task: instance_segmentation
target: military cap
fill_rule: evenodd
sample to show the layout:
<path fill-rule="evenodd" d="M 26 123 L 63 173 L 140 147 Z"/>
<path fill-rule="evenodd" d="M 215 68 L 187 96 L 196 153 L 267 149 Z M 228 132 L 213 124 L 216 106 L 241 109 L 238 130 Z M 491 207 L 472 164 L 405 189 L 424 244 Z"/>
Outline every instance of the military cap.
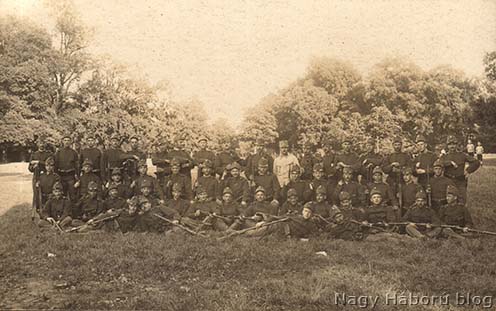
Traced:
<path fill-rule="evenodd" d="M 310 202 L 305 203 L 303 207 L 305 209 L 307 209 L 313 212 L 314 212 L 315 207 L 314 202 L 310 201 Z"/>
<path fill-rule="evenodd" d="M 236 162 L 234 162 L 226 166 L 226 169 L 229 170 L 236 169 L 240 170 L 241 168 L 240 164 Z"/>
<path fill-rule="evenodd" d="M 352 173 L 354 172 L 352 167 L 344 167 L 343 169 L 343 173 L 348 172 L 348 173 Z"/>
<path fill-rule="evenodd" d="M 110 140 L 116 140 L 120 141 L 120 136 L 117 134 L 113 134 L 112 136 L 111 134 Z"/>
<path fill-rule="evenodd" d="M 63 187 L 61 183 L 59 182 L 54 182 L 56 183 L 52 186 L 52 190 L 56 190 L 63 191 Z"/>
<path fill-rule="evenodd" d="M 457 144 L 458 142 L 455 136 L 451 135 L 450 134 L 447 138 L 447 144 Z"/>
<path fill-rule="evenodd" d="M 197 195 L 203 194 L 207 194 L 207 192 L 205 188 L 203 186 L 199 185 L 196 187 L 196 191 Z M 180 184 L 176 184 L 174 185 L 178 185 Z M 181 190 L 180 188 L 179 190 Z"/>
<path fill-rule="evenodd" d="M 173 166 L 180 166 L 180 162 L 177 158 L 173 158 L 170 163 L 172 167 Z"/>
<path fill-rule="evenodd" d="M 416 194 L 416 199 L 424 199 L 424 201 L 427 197 L 427 195 L 425 191 L 423 190 L 419 190 Z"/>
<path fill-rule="evenodd" d="M 292 196 L 297 196 L 297 192 L 294 188 L 290 188 L 287 192 L 287 196 L 288 198 Z"/>
<path fill-rule="evenodd" d="M 87 158 L 87 159 L 84 160 L 82 166 L 87 166 L 85 165 L 93 166 L 93 162 L 91 160 Z"/>
<path fill-rule="evenodd" d="M 438 159 L 433 163 L 433 167 L 444 167 L 444 166 L 441 160 L 439 159 Z"/>
<path fill-rule="evenodd" d="M 172 187 L 172 191 L 175 192 L 182 192 L 182 188 L 181 184 L 177 183 L 174 183 Z"/>
<path fill-rule="evenodd" d="M 409 174 L 413 174 L 413 169 L 410 167 L 404 167 L 403 169 L 403 173 L 404 175 Z"/>
<path fill-rule="evenodd" d="M 380 190 L 379 192 L 379 189 L 375 187 L 370 191 L 370 197 L 374 196 L 372 195 L 377 195 L 377 194 L 381 196 L 382 198 L 382 194 Z"/>
<path fill-rule="evenodd" d="M 233 194 L 233 193 L 230 187 L 225 187 L 223 190 L 223 195 L 228 194 L 234 195 Z"/>
<path fill-rule="evenodd" d="M 265 191 L 264 187 L 260 186 L 258 186 L 255 191 L 255 194 L 259 192 L 263 192 L 265 195 Z"/>
<path fill-rule="evenodd" d="M 373 170 L 372 171 L 373 176 L 375 174 L 381 174 L 382 176 L 383 172 L 383 171 L 380 166 L 375 166 Z"/>
<path fill-rule="evenodd" d="M 398 143 L 396 142 L 402 143 L 403 141 L 401 137 L 399 136 L 395 136 L 393 140 L 393 143 Z"/>
<path fill-rule="evenodd" d="M 319 162 L 319 163 L 314 164 L 313 169 L 315 171 L 322 171 L 320 172 L 324 171 L 324 167 L 323 163 Z"/>
<path fill-rule="evenodd" d="M 208 140 L 205 136 L 201 136 L 200 138 L 199 136 L 198 142 L 204 141 L 208 141 Z"/>
<path fill-rule="evenodd" d="M 420 134 L 416 136 L 416 140 L 414 140 L 418 143 L 419 142 L 425 142 L 426 140 L 425 136 L 424 136 Z"/>
<path fill-rule="evenodd" d="M 122 175 L 122 172 L 120 168 L 113 168 L 111 174 L 112 175 Z"/>
<path fill-rule="evenodd" d="M 138 167 L 147 167 L 147 163 L 145 159 L 140 159 L 138 162 Z"/>
<path fill-rule="evenodd" d="M 326 195 L 327 193 L 327 192 L 324 186 L 322 185 L 320 185 L 316 190 L 316 194 L 322 194 Z"/>
<path fill-rule="evenodd" d="M 258 166 L 264 167 L 268 167 L 269 166 L 269 162 L 268 159 L 264 158 L 266 157 L 261 157 L 258 162 Z"/>
<path fill-rule="evenodd" d="M 447 194 L 451 194 L 457 196 L 459 196 L 459 192 L 457 187 L 452 185 L 448 185 L 446 191 Z"/>
<path fill-rule="evenodd" d="M 290 173 L 296 173 L 300 174 L 301 172 L 301 170 L 299 166 L 297 165 L 292 165 L 290 169 Z"/>
<path fill-rule="evenodd" d="M 339 194 L 339 200 L 342 201 L 347 200 L 351 200 L 351 196 L 349 192 L 343 191 L 342 190 Z"/>
<path fill-rule="evenodd" d="M 207 167 L 212 168 L 213 166 L 213 164 L 211 160 L 207 159 L 205 159 L 202 164 L 203 164 L 203 167 Z"/>
<path fill-rule="evenodd" d="M 98 184 L 94 181 L 90 181 L 88 185 L 88 191 L 97 191 L 98 189 Z"/>
<path fill-rule="evenodd" d="M 55 165 L 55 161 L 53 157 L 49 156 L 51 157 L 48 157 L 45 161 L 45 165 L 55 166 L 53 165 Z"/>
<path fill-rule="evenodd" d="M 282 147 L 289 147 L 289 144 L 287 140 L 283 140 L 279 141 L 279 145 L 280 149 Z"/>
<path fill-rule="evenodd" d="M 148 179 L 144 179 L 141 183 L 141 188 L 146 188 L 144 187 L 152 188 L 152 182 Z"/>

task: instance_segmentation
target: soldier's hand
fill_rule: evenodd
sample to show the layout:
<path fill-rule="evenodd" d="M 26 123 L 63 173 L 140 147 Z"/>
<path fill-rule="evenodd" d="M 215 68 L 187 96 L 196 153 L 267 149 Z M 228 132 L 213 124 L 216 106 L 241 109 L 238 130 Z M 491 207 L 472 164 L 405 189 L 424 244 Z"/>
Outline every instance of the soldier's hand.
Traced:
<path fill-rule="evenodd" d="M 451 161 L 451 164 L 454 168 L 458 168 L 458 165 L 453 161 Z"/>
<path fill-rule="evenodd" d="M 160 201 L 159 199 L 159 204 L 161 204 L 161 205 L 165 203 L 165 201 L 161 199 Z"/>
<path fill-rule="evenodd" d="M 341 179 L 338 183 L 339 186 L 342 186 L 344 183 Z"/>
<path fill-rule="evenodd" d="M 110 186 L 110 182 L 107 182 L 105 185 L 106 188 L 109 188 Z"/>
<path fill-rule="evenodd" d="M 425 174 L 426 172 L 426 170 L 424 169 L 417 168 L 416 170 L 417 174 Z"/>
<path fill-rule="evenodd" d="M 432 228 L 431 224 L 426 224 L 426 229 L 431 229 Z"/>
<path fill-rule="evenodd" d="M 35 166 L 37 166 L 38 165 L 40 161 L 38 160 L 33 160 L 29 163 Z"/>
<path fill-rule="evenodd" d="M 140 160 L 140 158 L 138 156 L 134 155 L 133 154 L 133 158 L 136 160 Z"/>
<path fill-rule="evenodd" d="M 53 223 L 56 221 L 51 217 L 47 217 L 46 219 L 49 223 Z"/>
<path fill-rule="evenodd" d="M 197 218 L 198 217 L 201 215 L 201 211 L 200 210 L 196 210 L 194 214 Z"/>
<path fill-rule="evenodd" d="M 218 199 L 216 199 L 217 204 L 220 204 L 218 205 L 222 204 L 222 200 Z"/>
<path fill-rule="evenodd" d="M 35 188 L 39 188 L 40 187 L 40 183 L 41 182 L 37 181 L 35 186 L 37 187 Z"/>
<path fill-rule="evenodd" d="M 256 223 L 255 227 L 258 228 L 259 228 L 265 223 L 263 222 L 259 222 L 257 223 Z"/>
<path fill-rule="evenodd" d="M 244 201 L 242 201 L 241 204 L 242 206 L 246 206 L 248 204 Z"/>
<path fill-rule="evenodd" d="M 75 188 L 78 188 L 80 186 L 80 182 L 78 180 L 74 185 Z"/>
<path fill-rule="evenodd" d="M 468 227 L 464 227 L 462 230 L 463 233 L 468 233 L 469 232 L 469 228 Z"/>
<path fill-rule="evenodd" d="M 136 185 L 136 181 L 133 181 L 130 186 L 130 188 L 134 188 Z"/>
<path fill-rule="evenodd" d="M 367 221 L 362 221 L 362 224 L 366 226 L 370 225 L 369 224 L 369 222 Z"/>
<path fill-rule="evenodd" d="M 279 202 L 278 201 L 274 199 L 274 200 L 271 201 L 271 205 L 276 206 L 280 205 L 279 204 Z"/>
<path fill-rule="evenodd" d="M 179 224 L 179 221 L 177 220 L 173 220 L 172 223 L 175 224 Z"/>

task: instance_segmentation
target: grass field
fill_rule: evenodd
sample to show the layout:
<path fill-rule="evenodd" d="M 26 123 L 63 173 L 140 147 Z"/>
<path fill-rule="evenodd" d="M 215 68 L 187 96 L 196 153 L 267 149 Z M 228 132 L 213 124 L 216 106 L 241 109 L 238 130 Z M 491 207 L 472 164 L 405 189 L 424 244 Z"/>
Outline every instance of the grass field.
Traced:
<path fill-rule="evenodd" d="M 372 301 L 361 298 L 355 302 L 351 296 L 368 296 L 378 300 L 374 310 L 398 310 L 402 305 L 393 305 L 395 294 L 398 304 L 404 303 L 403 297 L 424 295 L 446 297 L 452 305 L 412 305 L 411 310 L 447 310 L 453 308 L 470 294 L 472 305 L 459 306 L 455 309 L 472 309 L 475 303 L 494 311 L 496 303 L 496 237 L 485 237 L 463 240 L 434 240 L 422 242 L 410 239 L 372 242 L 350 242 L 337 240 L 283 241 L 240 238 L 221 242 L 214 239 L 202 239 L 176 233 L 166 235 L 144 234 L 116 234 L 100 233 L 60 235 L 52 231 L 42 232 L 31 223 L 28 203 L 23 203 L 8 210 L 0 218 L 0 309 L 102 309 L 227 310 L 338 310 L 362 307 L 373 308 Z M 494 204 L 496 200 L 496 159 L 491 159 L 470 178 L 469 203 L 477 227 L 496 232 L 496 216 Z M 345 307 L 342 300 L 335 300 L 345 293 L 350 304 Z M 324 250 L 328 256 L 315 254 Z M 473 296 L 487 296 L 479 300 Z"/>

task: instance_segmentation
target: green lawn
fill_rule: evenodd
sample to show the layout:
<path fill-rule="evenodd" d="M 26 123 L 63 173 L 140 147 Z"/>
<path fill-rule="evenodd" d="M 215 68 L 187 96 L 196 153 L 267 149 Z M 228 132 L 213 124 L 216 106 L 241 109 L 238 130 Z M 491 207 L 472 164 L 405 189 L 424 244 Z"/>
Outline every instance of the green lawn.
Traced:
<path fill-rule="evenodd" d="M 449 302 L 456 304 L 456 295 L 472 295 L 496 297 L 496 237 L 485 237 L 467 240 L 435 240 L 423 242 L 408 239 L 389 242 L 351 242 L 336 240 L 289 241 L 261 240 L 238 238 L 221 242 L 214 239 L 203 239 L 177 233 L 168 235 L 142 234 L 116 234 L 100 233 L 60 235 L 53 231 L 41 232 L 31 224 L 29 206 L 25 204 L 13 208 L 0 218 L 0 308 L 59 309 L 120 309 L 213 310 L 343 310 L 342 300 L 336 305 L 336 294 L 378 296 L 377 310 L 398 310 L 399 306 L 393 304 L 392 295 L 422 295 L 449 296 Z M 470 196 L 470 208 L 479 228 L 496 231 L 495 192 L 496 160 L 488 160 L 483 168 L 471 177 Z M 443 310 L 449 307 L 439 306 L 412 306 L 412 310 Z M 489 305 L 489 297 L 482 301 L 473 298 L 474 302 Z M 316 255 L 318 251 L 325 251 L 328 256 Z"/>

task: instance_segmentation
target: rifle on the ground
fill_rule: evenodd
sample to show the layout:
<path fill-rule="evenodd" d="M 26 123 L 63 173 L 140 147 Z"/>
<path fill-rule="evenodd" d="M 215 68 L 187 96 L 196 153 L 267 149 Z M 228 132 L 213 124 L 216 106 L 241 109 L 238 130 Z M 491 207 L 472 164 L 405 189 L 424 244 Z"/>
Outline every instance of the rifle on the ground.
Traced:
<path fill-rule="evenodd" d="M 96 220 L 91 222 L 91 224 L 87 224 L 93 219 L 88 220 L 85 224 L 69 229 L 65 231 L 65 233 L 69 233 L 77 231 L 90 225 L 96 224 L 110 220 L 118 217 L 120 215 L 113 215 L 100 219 Z"/>
<path fill-rule="evenodd" d="M 158 214 L 154 213 L 153 215 L 156 217 L 161 219 L 168 223 L 181 229 L 193 235 L 197 236 L 204 236 L 203 234 L 199 233 L 196 232 L 178 223 L 174 223 L 174 222 Z"/>
<path fill-rule="evenodd" d="M 351 219 L 350 218 L 349 222 L 356 224 L 363 227 L 371 228 L 379 230 L 383 232 L 387 232 L 386 230 L 380 227 L 381 226 L 385 226 L 390 224 L 382 223 L 366 223 L 366 224 L 362 222 Z"/>
<path fill-rule="evenodd" d="M 390 223 L 387 223 L 387 225 L 395 226 L 405 226 L 409 224 L 413 224 L 417 226 L 428 226 L 442 228 L 459 230 L 461 231 L 465 230 L 465 228 L 455 225 L 434 224 L 424 223 L 403 222 L 394 222 Z M 472 233 L 491 235 L 496 236 L 496 232 L 494 232 L 482 230 L 475 229 L 466 227 L 467 232 L 474 232 Z"/>
<path fill-rule="evenodd" d="M 65 232 L 60 226 L 59 223 L 52 218 L 49 220 L 47 219 L 48 222 L 54 227 L 62 233 L 66 233 Z"/>
<path fill-rule="evenodd" d="M 258 226 L 255 226 L 241 230 L 235 231 L 231 233 L 226 236 L 218 238 L 218 240 L 223 240 L 229 238 L 233 236 L 240 235 L 250 231 L 264 227 L 265 227 L 290 220 L 289 216 L 284 218 L 278 219 L 270 222 L 264 223 L 257 227 Z"/>

